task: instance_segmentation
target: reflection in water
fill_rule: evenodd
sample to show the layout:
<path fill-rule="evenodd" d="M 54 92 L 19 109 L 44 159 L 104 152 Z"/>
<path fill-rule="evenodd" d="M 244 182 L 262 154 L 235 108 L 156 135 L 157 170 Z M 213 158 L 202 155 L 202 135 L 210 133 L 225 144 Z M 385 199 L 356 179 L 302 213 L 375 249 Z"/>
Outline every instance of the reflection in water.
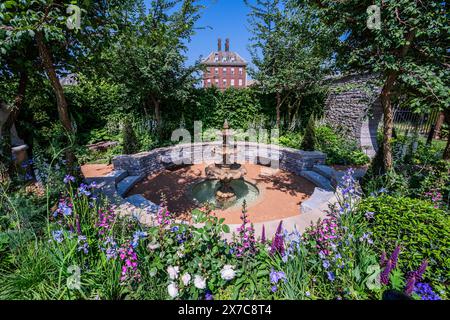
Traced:
<path fill-rule="evenodd" d="M 245 199 L 247 204 L 248 205 L 252 204 L 259 196 L 259 190 L 253 185 L 247 182 L 242 179 L 230 181 L 230 184 L 234 191 L 237 197 L 237 199 L 231 203 L 229 203 L 220 209 L 226 209 L 230 208 L 241 207 Z M 218 202 L 216 200 L 216 193 L 220 186 L 220 182 L 217 180 L 207 180 L 198 184 L 193 187 L 192 192 L 193 198 L 201 204 L 206 203 L 213 203 L 216 207 L 220 207 Z"/>

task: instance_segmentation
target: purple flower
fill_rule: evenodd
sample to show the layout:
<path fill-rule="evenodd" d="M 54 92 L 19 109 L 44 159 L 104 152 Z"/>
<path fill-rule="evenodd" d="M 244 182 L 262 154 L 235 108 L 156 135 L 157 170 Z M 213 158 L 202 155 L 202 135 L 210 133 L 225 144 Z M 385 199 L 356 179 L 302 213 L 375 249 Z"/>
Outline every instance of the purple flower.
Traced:
<path fill-rule="evenodd" d="M 387 252 L 383 251 L 380 258 L 380 266 L 383 267 L 385 266 L 387 262 L 387 258 L 386 253 Z"/>
<path fill-rule="evenodd" d="M 139 245 L 139 240 L 143 238 L 146 238 L 148 234 L 146 232 L 136 231 L 133 235 L 133 240 L 131 244 L 134 249 Z"/>
<path fill-rule="evenodd" d="M 265 229 L 265 225 L 264 224 L 262 228 L 261 243 L 263 243 L 263 245 L 266 241 Z"/>
<path fill-rule="evenodd" d="M 374 214 L 376 213 L 373 212 L 366 212 L 365 216 L 366 218 L 366 219 L 370 220 L 374 218 Z"/>
<path fill-rule="evenodd" d="M 330 264 L 328 260 L 323 260 L 323 266 L 326 270 L 327 269 L 330 267 Z"/>
<path fill-rule="evenodd" d="M 214 298 L 211 291 L 208 290 L 205 295 L 205 300 L 214 300 Z"/>
<path fill-rule="evenodd" d="M 380 276 L 381 282 L 383 285 L 387 285 L 389 283 L 389 279 L 390 273 L 392 269 L 392 264 L 391 260 L 388 260 L 384 269 Z"/>
<path fill-rule="evenodd" d="M 72 208 L 64 202 L 60 202 L 58 205 L 58 209 L 57 212 L 59 212 L 63 214 L 65 216 L 70 216 L 72 213 Z"/>
<path fill-rule="evenodd" d="M 419 267 L 415 274 L 416 275 L 416 279 L 421 280 L 423 275 L 424 274 L 426 270 L 428 265 L 428 261 L 427 260 L 423 260 L 423 261 Z"/>
<path fill-rule="evenodd" d="M 79 246 L 77 250 L 78 251 L 82 251 L 86 254 L 88 254 L 89 250 L 89 246 L 87 242 L 87 238 L 85 236 L 81 235 L 79 236 L 78 237 L 78 242 Z"/>
<path fill-rule="evenodd" d="M 275 285 L 271 287 L 271 290 L 274 294 L 278 289 L 276 285 Z"/>
<path fill-rule="evenodd" d="M 434 292 L 429 284 L 425 283 L 416 283 L 415 287 L 413 292 L 420 296 L 421 300 L 441 300 L 441 297 Z"/>
<path fill-rule="evenodd" d="M 52 231 L 52 236 L 55 242 L 56 241 L 57 243 L 61 243 L 64 239 L 64 235 L 62 230 L 58 230 L 56 231 Z"/>
<path fill-rule="evenodd" d="M 333 272 L 329 271 L 328 270 L 327 275 L 328 278 L 332 283 L 335 279 L 335 274 Z"/>
<path fill-rule="evenodd" d="M 75 177 L 74 177 L 70 175 L 66 175 L 64 179 L 63 180 L 64 183 L 67 184 L 70 182 L 75 182 Z"/>
<path fill-rule="evenodd" d="M 287 281 L 285 273 L 282 271 L 276 271 L 273 269 L 272 269 L 269 276 L 270 278 L 270 282 L 274 284 L 276 284 L 281 280 Z"/>
<path fill-rule="evenodd" d="M 272 243 L 270 254 L 273 255 L 277 252 L 281 254 L 282 255 L 284 255 L 284 245 L 282 229 L 282 223 L 283 221 L 281 220 L 278 226 L 274 239 Z"/>
<path fill-rule="evenodd" d="M 78 192 L 83 195 L 88 196 L 92 195 L 90 194 L 92 193 L 88 190 L 89 188 L 90 187 L 85 184 L 81 184 L 79 188 L 78 187 Z"/>
<path fill-rule="evenodd" d="M 395 268 L 397 264 L 400 251 L 401 247 L 399 246 L 397 246 L 392 254 L 390 258 L 390 260 L 392 264 L 392 269 L 396 269 Z"/>
<path fill-rule="evenodd" d="M 415 275 L 413 272 L 409 277 L 407 281 L 407 283 L 405 289 L 405 294 L 407 295 L 411 295 L 415 287 L 416 280 Z"/>

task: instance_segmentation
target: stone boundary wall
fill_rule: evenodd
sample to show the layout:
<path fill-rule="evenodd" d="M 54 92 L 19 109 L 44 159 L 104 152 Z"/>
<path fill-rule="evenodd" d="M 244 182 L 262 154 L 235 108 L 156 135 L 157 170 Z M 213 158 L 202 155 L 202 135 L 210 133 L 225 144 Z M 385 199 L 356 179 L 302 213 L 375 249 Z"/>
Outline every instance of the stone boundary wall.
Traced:
<path fill-rule="evenodd" d="M 123 170 L 127 171 L 129 175 L 136 176 L 145 175 L 155 173 L 174 165 L 208 163 L 219 162 L 220 153 L 214 151 L 222 147 L 221 142 L 203 142 L 205 143 L 181 144 L 171 147 L 155 149 L 151 151 L 132 155 L 123 155 L 113 158 L 112 162 L 115 170 Z M 236 142 L 237 158 L 236 162 L 241 163 L 255 163 L 285 170 L 297 174 L 303 171 L 312 169 L 314 165 L 324 164 L 327 156 L 321 152 L 310 152 L 272 145 L 263 144 L 248 142 Z"/>
<path fill-rule="evenodd" d="M 344 133 L 357 142 L 359 146 L 367 150 L 368 156 L 374 156 L 378 147 L 376 138 L 379 124 L 382 118 L 382 108 L 380 98 L 381 88 L 374 83 L 379 77 L 377 75 L 365 74 L 348 75 L 337 78 L 331 79 L 331 89 L 325 103 L 324 119 L 327 124 L 336 129 Z"/>

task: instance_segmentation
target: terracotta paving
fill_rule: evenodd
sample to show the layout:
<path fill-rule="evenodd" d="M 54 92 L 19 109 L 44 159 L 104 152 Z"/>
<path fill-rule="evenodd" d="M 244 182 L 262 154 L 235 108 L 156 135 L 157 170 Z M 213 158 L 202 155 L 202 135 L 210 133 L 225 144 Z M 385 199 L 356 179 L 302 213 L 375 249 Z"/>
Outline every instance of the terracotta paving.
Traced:
<path fill-rule="evenodd" d="M 316 186 L 303 178 L 291 173 L 279 170 L 275 173 L 270 168 L 248 164 L 244 166 L 247 171 L 246 179 L 256 185 L 260 191 L 260 196 L 256 202 L 252 203 L 248 210 L 250 220 L 255 223 L 283 219 L 295 216 L 300 214 L 300 204 L 309 198 Z M 190 211 L 196 207 L 188 194 L 189 186 L 205 178 L 205 164 L 181 168 L 173 171 L 166 170 L 155 175 L 149 176 L 139 183 L 130 191 L 129 195 L 141 194 L 149 200 L 157 204 L 161 203 L 161 193 L 166 197 L 169 210 L 188 220 Z M 225 210 L 215 210 L 217 217 L 224 218 L 227 224 L 236 224 L 240 223 L 241 208 L 232 208 Z"/>

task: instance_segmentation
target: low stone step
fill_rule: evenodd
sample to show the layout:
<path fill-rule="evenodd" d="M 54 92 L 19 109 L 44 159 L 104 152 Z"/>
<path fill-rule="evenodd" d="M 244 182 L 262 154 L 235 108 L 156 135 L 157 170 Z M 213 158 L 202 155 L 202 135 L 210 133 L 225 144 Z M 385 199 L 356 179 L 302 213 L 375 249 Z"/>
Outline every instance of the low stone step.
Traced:
<path fill-rule="evenodd" d="M 328 166 L 324 165 L 315 165 L 312 170 L 327 178 L 330 180 L 331 180 L 335 177 L 336 173 L 336 171 L 332 168 Z"/>
<path fill-rule="evenodd" d="M 138 176 L 128 176 L 121 181 L 117 184 L 117 191 L 119 195 L 123 197 L 132 189 L 135 184 L 142 180 L 144 176 L 142 175 Z"/>
<path fill-rule="evenodd" d="M 314 192 L 308 200 L 304 201 L 301 205 L 301 214 L 316 212 L 321 212 L 328 209 L 329 204 L 337 202 L 334 192 L 324 190 L 320 188 L 315 188 Z"/>
<path fill-rule="evenodd" d="M 137 207 L 146 211 L 149 213 L 156 214 L 160 208 L 161 207 L 148 200 L 141 195 L 134 195 L 129 197 L 128 198 L 127 196 L 126 201 Z"/>
<path fill-rule="evenodd" d="M 325 190 L 326 191 L 333 191 L 333 188 L 329 179 L 314 171 L 303 171 L 299 174 L 303 177 L 313 183 L 317 186 Z"/>
<path fill-rule="evenodd" d="M 103 183 L 112 183 L 116 184 L 123 180 L 124 178 L 128 176 L 128 175 L 127 171 L 123 170 L 115 170 L 104 176 L 94 177 L 84 179 L 86 183 L 90 183 L 95 182 L 98 184 Z"/>
<path fill-rule="evenodd" d="M 110 179 L 114 181 L 113 182 L 117 184 L 127 177 L 128 175 L 127 171 L 123 170 L 115 170 L 105 176 L 106 179 Z"/>

